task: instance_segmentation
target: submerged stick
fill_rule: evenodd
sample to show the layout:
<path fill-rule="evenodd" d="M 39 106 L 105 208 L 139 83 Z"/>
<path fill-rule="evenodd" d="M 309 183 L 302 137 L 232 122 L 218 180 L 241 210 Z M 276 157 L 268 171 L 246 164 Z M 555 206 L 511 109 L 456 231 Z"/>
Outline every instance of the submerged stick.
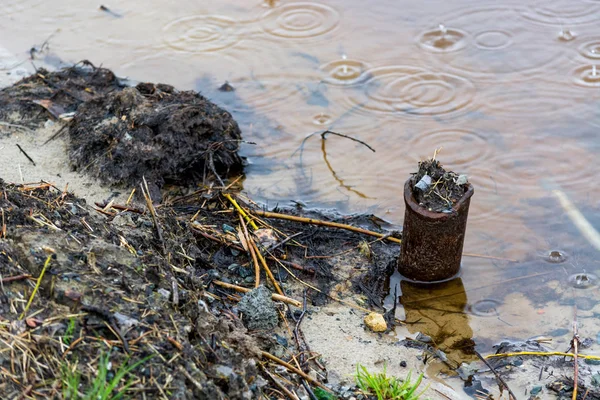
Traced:
<path fill-rule="evenodd" d="M 562 190 L 558 189 L 555 189 L 551 191 L 559 201 L 559 202 L 573 223 L 592 246 L 599 250 L 600 250 L 600 234 L 576 207 Z"/>
<path fill-rule="evenodd" d="M 392 242 L 401 243 L 401 239 L 396 238 L 388 235 L 345 224 L 309 218 L 295 216 L 271 212 L 255 210 L 253 214 L 263 217 L 281 219 L 304 223 L 321 226 L 343 229 L 380 238 L 381 239 L 385 239 Z"/>
<path fill-rule="evenodd" d="M 224 288 L 231 289 L 243 293 L 249 293 L 252 289 L 247 288 L 232 284 L 216 280 L 214 280 L 211 282 Z M 271 297 L 276 301 L 280 301 L 294 306 L 302 309 L 302 303 L 294 299 L 281 295 L 273 293 Z"/>

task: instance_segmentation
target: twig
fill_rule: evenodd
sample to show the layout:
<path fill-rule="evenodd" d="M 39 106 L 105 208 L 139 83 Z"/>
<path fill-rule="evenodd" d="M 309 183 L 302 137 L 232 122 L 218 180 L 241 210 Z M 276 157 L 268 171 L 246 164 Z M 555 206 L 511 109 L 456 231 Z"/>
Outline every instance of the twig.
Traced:
<path fill-rule="evenodd" d="M 2 225 L 0 231 L 0 238 L 6 237 L 7 227 L 5 221 L 5 217 L 4 208 L 0 208 L 2 219 Z"/>
<path fill-rule="evenodd" d="M 309 218 L 295 216 L 259 210 L 256 210 L 251 213 L 263 217 L 281 219 L 304 223 L 321 226 L 343 229 L 384 239 L 397 243 L 401 243 L 401 239 L 400 239 L 380 233 L 375 232 L 345 224 Z"/>
<path fill-rule="evenodd" d="M 250 252 L 254 264 L 255 276 L 255 288 L 259 287 L 260 283 L 260 266 L 257 259 L 254 246 L 250 244 L 251 239 L 250 239 L 244 219 L 240 213 L 239 216 L 240 222 L 243 228 L 243 231 L 249 252 Z"/>
<path fill-rule="evenodd" d="M 267 249 L 268 252 L 271 252 L 276 249 L 282 246 L 286 243 L 294 238 L 299 236 L 303 234 L 303 232 L 298 232 L 294 234 L 290 236 L 289 236 L 277 243 L 276 243 Z"/>
<path fill-rule="evenodd" d="M 578 384 L 578 349 L 579 341 L 577 321 L 577 307 L 575 307 L 573 325 L 573 332 L 574 332 L 572 341 L 573 355 L 574 366 L 573 389 L 572 400 L 577 400 Z"/>
<path fill-rule="evenodd" d="M 199 390 L 203 390 L 203 388 L 200 382 L 199 382 L 191 376 L 191 374 L 181 365 L 179 365 L 179 370 L 195 387 Z"/>
<path fill-rule="evenodd" d="M 250 236 L 249 238 L 250 242 L 249 245 L 254 247 L 254 250 L 256 255 L 260 261 L 267 275 L 273 284 L 276 290 L 279 294 L 283 296 L 284 294 L 268 266 L 265 259 L 254 241 Z"/>
<path fill-rule="evenodd" d="M 0 282 L 5 283 L 21 280 L 28 279 L 32 277 L 32 275 L 28 274 L 23 274 L 15 276 L 0 279 Z"/>
<path fill-rule="evenodd" d="M 326 140 L 322 140 L 321 146 L 321 150 L 323 155 L 323 159 L 327 167 L 336 181 L 338 182 L 340 186 L 347 190 L 356 194 L 360 197 L 365 199 L 369 198 L 367 195 L 355 189 L 351 186 L 345 183 L 343 179 L 339 177 L 327 157 L 326 144 Z"/>
<path fill-rule="evenodd" d="M 279 389 L 285 393 L 291 400 L 299 400 L 297 396 L 288 389 L 280 382 L 262 365 L 260 365 L 260 366 L 263 371 Z"/>
<path fill-rule="evenodd" d="M 116 323 L 115 317 L 109 312 L 104 310 L 97 307 L 86 305 L 82 305 L 81 310 L 87 312 L 92 313 L 100 317 L 106 322 L 109 328 L 122 343 L 124 349 L 126 353 L 130 354 L 129 346 L 127 342 L 122 335 Z"/>
<path fill-rule="evenodd" d="M 239 251 L 244 252 L 245 250 L 243 247 L 226 241 L 209 234 L 197 228 L 192 225 L 192 231 L 197 233 L 206 238 L 207 239 L 220 243 L 226 246 L 230 247 Z"/>
<path fill-rule="evenodd" d="M 27 304 L 24 310 L 18 319 L 22 320 L 29 309 L 30 306 L 41 284 L 42 279 L 46 271 L 46 270 L 52 259 L 52 255 L 51 255 L 49 256 L 48 256 L 45 262 L 41 272 L 37 280 L 36 284 Z"/>
<path fill-rule="evenodd" d="M 374 148 L 369 145 L 365 142 L 355 138 L 339 133 L 329 130 L 325 131 L 321 133 L 321 139 L 326 140 L 325 135 L 330 134 L 336 135 L 340 137 L 346 138 L 359 143 L 363 145 L 373 152 L 376 152 Z"/>
<path fill-rule="evenodd" d="M 157 233 L 157 236 L 161 243 L 163 248 L 163 256 L 166 252 L 166 248 L 162 234 L 162 230 L 159 223 L 152 200 L 150 196 L 148 185 L 144 176 L 143 179 L 143 184 L 139 184 L 142 190 L 142 193 L 146 202 L 147 207 L 151 214 L 152 219 Z"/>
<path fill-rule="evenodd" d="M 261 351 L 263 357 L 265 357 L 283 366 L 289 370 L 299 375 L 308 381 L 328 392 L 332 393 L 331 389 L 330 389 L 311 377 L 307 374 L 295 367 L 288 363 L 265 351 Z"/>
<path fill-rule="evenodd" d="M 477 350 L 473 350 L 478 357 L 490 370 L 496 377 L 498 380 L 507 390 L 511 399 L 513 400 L 517 400 L 516 396 L 513 393 L 507 384 L 504 380 L 498 373 L 489 363 Z"/>
<path fill-rule="evenodd" d="M 306 268 L 298 264 L 289 261 L 283 260 L 278 259 L 277 257 L 269 255 L 268 258 L 274 261 L 278 262 L 282 264 L 290 267 L 297 270 L 305 272 L 311 274 L 315 274 L 315 270 L 313 269 Z"/>
<path fill-rule="evenodd" d="M 36 166 L 35 162 L 34 161 L 25 151 L 19 144 L 16 144 L 16 145 L 19 149 L 31 163 L 35 166 Z"/>
<path fill-rule="evenodd" d="M 79 343 L 83 340 L 84 340 L 84 336 L 80 336 L 79 338 L 75 339 L 65 351 L 62 356 L 63 361 L 68 353 Z"/>
<path fill-rule="evenodd" d="M 102 209 L 109 208 L 113 208 L 120 211 L 127 211 L 142 214 L 144 214 L 144 211 L 140 210 L 139 209 L 121 205 L 115 204 L 95 202 L 96 206 L 101 208 Z"/>
<path fill-rule="evenodd" d="M 211 282 L 217 285 L 228 289 L 232 289 L 242 293 L 248 293 L 253 289 L 246 288 L 232 284 L 216 280 L 214 280 Z M 276 294 L 272 294 L 272 299 L 274 300 L 283 302 L 294 306 L 300 308 L 302 307 L 302 303 L 296 300 L 282 295 Z"/>

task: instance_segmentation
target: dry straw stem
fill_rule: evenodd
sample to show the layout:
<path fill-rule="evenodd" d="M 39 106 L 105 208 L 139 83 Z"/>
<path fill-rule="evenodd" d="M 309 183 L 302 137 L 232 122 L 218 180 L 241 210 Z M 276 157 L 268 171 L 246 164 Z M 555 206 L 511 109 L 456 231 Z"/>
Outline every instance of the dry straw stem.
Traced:
<path fill-rule="evenodd" d="M 254 230 L 258 230 L 258 227 L 255 223 L 248 215 L 239 205 L 236 200 L 232 198 L 230 194 L 224 194 L 224 198 L 225 196 L 232 204 L 237 210 L 248 222 Z"/>
<path fill-rule="evenodd" d="M 376 237 L 397 243 L 401 243 L 401 239 L 400 239 L 383 234 L 356 227 L 349 225 L 333 222 L 309 218 L 295 216 L 264 211 L 256 210 L 252 213 L 261 217 L 281 219 L 304 223 L 321 226 L 343 229 Z"/>
<path fill-rule="evenodd" d="M 492 354 L 485 356 L 486 359 L 492 358 L 503 357 L 510 357 L 527 355 L 536 356 L 556 356 L 571 357 L 575 357 L 575 353 L 553 352 L 542 352 L 525 351 L 521 352 L 507 353 Z M 600 360 L 600 356 L 588 355 L 577 354 L 578 359 L 579 358 L 595 360 Z"/>
<path fill-rule="evenodd" d="M 244 240 L 247 246 L 243 246 L 251 255 L 254 264 L 255 276 L 255 289 L 260 285 L 260 266 L 258 262 L 254 247 L 250 243 L 250 237 L 245 223 L 243 218 L 241 214 L 239 216 L 241 224 L 243 228 L 243 232 Z"/>
<path fill-rule="evenodd" d="M 283 296 L 283 292 L 274 276 L 268 267 L 266 261 L 252 238 L 248 238 L 250 239 L 250 246 L 253 246 L 256 255 L 260 261 L 268 276 L 275 288 L 278 293 Z"/>
<path fill-rule="evenodd" d="M 230 289 L 243 293 L 249 293 L 252 289 L 247 288 L 216 280 L 213 280 L 212 283 L 225 288 Z M 276 301 L 280 301 L 294 306 L 302 309 L 302 303 L 296 300 L 282 295 L 276 294 L 272 294 L 272 299 Z"/>
<path fill-rule="evenodd" d="M 278 293 L 283 296 L 284 294 L 277 281 L 267 265 L 266 261 L 251 236 L 247 234 L 247 230 L 244 225 L 248 247 L 250 247 L 253 260 L 256 261 L 254 257 L 258 258 L 266 273 Z M 225 197 L 230 200 L 230 201 L 238 211 L 241 216 L 245 217 L 254 229 L 257 230 L 258 228 L 256 224 L 250 219 L 248 215 L 229 194 L 224 194 Z M 255 275 L 259 276 L 259 272 L 255 271 Z M 256 279 L 256 282 L 259 282 L 259 279 Z"/>
<path fill-rule="evenodd" d="M 24 310 L 18 319 L 22 320 L 29 309 L 30 306 L 41 284 L 43 277 L 48 266 L 49 265 L 53 255 L 49 255 L 46 260 L 43 267 L 39 277 L 38 278 L 36 284 L 27 304 Z"/>

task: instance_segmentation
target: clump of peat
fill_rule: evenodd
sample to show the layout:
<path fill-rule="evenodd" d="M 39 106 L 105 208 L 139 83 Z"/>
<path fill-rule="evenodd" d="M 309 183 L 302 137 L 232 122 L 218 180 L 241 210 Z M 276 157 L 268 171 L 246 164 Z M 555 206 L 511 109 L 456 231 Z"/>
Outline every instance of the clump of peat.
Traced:
<path fill-rule="evenodd" d="M 136 86 L 95 98 L 83 104 L 78 110 L 69 130 L 70 138 L 70 157 L 73 167 L 96 176 L 106 183 L 136 186 L 143 177 L 160 187 L 166 182 L 181 184 L 193 184 L 201 181 L 208 174 L 228 176 L 231 172 L 239 172 L 242 168 L 242 159 L 237 153 L 241 139 L 240 129 L 230 114 L 196 92 L 190 91 L 179 91 L 168 85 L 160 84 L 141 83 Z"/>
<path fill-rule="evenodd" d="M 118 79 L 111 70 L 96 67 L 87 60 L 70 67 L 52 73 L 42 69 L 11 86 L 0 90 L 0 119 L 15 129 L 37 129 L 50 120 L 64 124 L 54 137 L 68 132 L 70 164 L 73 168 L 96 177 L 106 184 L 135 187 L 145 178 L 151 186 L 160 188 L 167 182 L 184 186 L 193 186 L 197 183 L 237 174 L 243 170 L 243 159 L 237 154 L 242 137 L 240 129 L 232 115 L 195 91 L 179 91 L 166 84 L 141 83 L 131 88 Z"/>
<path fill-rule="evenodd" d="M 468 189 L 466 175 L 460 175 L 451 171 L 446 171 L 438 160 L 431 159 L 419 162 L 418 172 L 413 175 L 412 180 L 413 193 L 418 204 L 432 212 L 451 212 L 454 205 L 461 199 Z"/>

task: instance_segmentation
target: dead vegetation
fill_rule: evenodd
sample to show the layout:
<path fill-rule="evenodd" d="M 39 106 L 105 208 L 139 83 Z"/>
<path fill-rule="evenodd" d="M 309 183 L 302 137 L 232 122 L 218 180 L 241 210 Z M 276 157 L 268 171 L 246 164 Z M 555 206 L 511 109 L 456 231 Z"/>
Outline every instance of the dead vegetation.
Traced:
<path fill-rule="evenodd" d="M 342 293 L 331 293 L 330 288 L 341 281 L 331 263 L 333 246 L 358 254 L 364 235 L 333 228 L 305 225 L 278 219 L 261 219 L 251 213 L 252 208 L 220 190 L 205 188 L 190 195 L 171 198 L 164 204 L 100 204 L 93 210 L 79 198 L 50 184 L 10 185 L 0 181 L 0 271 L 2 284 L 0 298 L 0 391 L 10 398 L 79 398 L 97 390 L 98 378 L 109 386 L 113 397 L 121 389 L 126 398 L 211 399 L 245 399 L 308 396 L 315 387 L 328 392 L 326 368 L 303 339 L 301 324 L 310 304 L 319 305 Z M 268 288 L 279 327 L 272 331 L 249 325 L 238 304 L 244 292 L 259 286 Z M 386 246 L 380 238 L 371 243 L 371 247 Z M 369 223 L 368 218 L 343 222 Z"/>

